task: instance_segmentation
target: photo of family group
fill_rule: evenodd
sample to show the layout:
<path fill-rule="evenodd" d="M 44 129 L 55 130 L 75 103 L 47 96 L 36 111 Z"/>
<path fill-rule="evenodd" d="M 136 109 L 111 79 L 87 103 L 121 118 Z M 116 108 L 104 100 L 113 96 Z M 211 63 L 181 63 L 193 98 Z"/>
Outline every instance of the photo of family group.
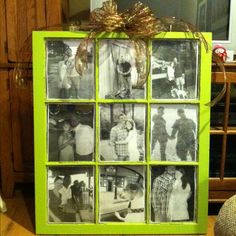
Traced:
<path fill-rule="evenodd" d="M 90 223 L 94 223 L 94 176 L 92 167 L 84 167 L 82 166 L 78 167 L 48 167 L 48 223 L 61 223 L 70 222 L 83 223 L 85 222 Z"/>
<path fill-rule="evenodd" d="M 151 168 L 151 220 L 154 222 L 178 222 L 195 221 L 195 202 L 196 184 L 195 167 L 189 166 L 157 166 Z"/>
<path fill-rule="evenodd" d="M 85 67 L 82 73 L 78 73 L 75 67 L 75 55 L 78 47 L 83 39 L 64 39 L 60 40 L 46 40 L 47 60 L 47 70 L 46 74 L 47 84 L 47 97 L 57 99 L 90 99 L 94 98 L 95 77 L 94 70 L 94 43 L 89 43 L 87 47 L 87 63 L 83 64 L 84 63 L 83 58 L 79 59 L 78 64 L 79 62 L 82 67 L 82 63 Z"/>
<path fill-rule="evenodd" d="M 196 161 L 198 152 L 197 148 L 198 146 L 198 105 L 182 104 L 156 104 L 151 106 L 151 159 L 161 161 Z"/>
<path fill-rule="evenodd" d="M 139 62 L 138 67 L 135 58 L 137 58 L 135 54 L 136 53 L 135 48 L 133 41 L 129 40 L 121 40 L 117 39 L 115 40 L 100 40 L 99 45 L 99 97 L 109 99 L 145 99 L 145 87 L 139 88 L 136 86 L 138 82 L 146 77 L 146 55 L 139 58 Z"/>
<path fill-rule="evenodd" d="M 143 166 L 100 166 L 99 204 L 99 210 L 100 222 L 145 222 L 145 177 L 145 170 Z"/>
<path fill-rule="evenodd" d="M 152 99 L 198 99 L 199 81 L 199 42 L 196 40 L 154 40 L 152 44 L 151 69 L 152 93 Z"/>
<path fill-rule="evenodd" d="M 100 139 L 99 146 L 100 160 L 105 161 L 143 161 L 145 157 L 145 148 L 146 110 L 146 106 L 143 104 L 116 103 L 114 104 L 100 104 Z"/>
<path fill-rule="evenodd" d="M 90 104 L 69 105 L 57 104 L 49 104 L 48 107 L 48 160 L 51 161 L 67 162 L 68 161 L 92 161 L 94 158 L 94 117 L 94 106 Z"/>

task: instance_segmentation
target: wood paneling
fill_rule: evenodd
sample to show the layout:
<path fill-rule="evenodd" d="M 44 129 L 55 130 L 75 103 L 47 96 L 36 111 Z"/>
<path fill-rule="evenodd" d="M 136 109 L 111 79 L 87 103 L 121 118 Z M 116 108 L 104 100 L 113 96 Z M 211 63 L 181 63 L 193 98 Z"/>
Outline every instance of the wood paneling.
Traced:
<path fill-rule="evenodd" d="M 222 72 L 213 72 L 212 75 L 212 82 L 217 83 L 224 83 L 224 79 L 223 74 Z M 227 78 L 227 82 L 232 82 L 236 83 L 236 73 L 234 72 L 227 72 L 226 74 Z"/>
<path fill-rule="evenodd" d="M 10 103 L 9 94 L 9 88 L 8 71 L 0 71 L 0 126 L 0 158 L 2 186 L 2 191 L 5 197 L 11 197 L 13 192 L 14 184 L 13 166 L 12 151 L 12 146 L 11 125 L 11 121 L 10 123 L 11 117 Z"/>
<path fill-rule="evenodd" d="M 1 186 L 3 194 L 8 197 L 12 196 L 14 185 L 12 150 L 11 124 L 11 120 L 10 116 L 11 114 L 10 99 L 9 81 L 8 70 L 6 69 L 0 68 L 0 162 L 1 172 L 2 186 Z M 7 44 L 6 31 L 6 9 L 5 0 L 0 0 L 0 63 L 5 64 L 8 62 L 7 48 L 6 42 Z"/>
<path fill-rule="evenodd" d="M 45 28 L 47 24 L 46 23 L 46 5 L 45 0 L 37 0 L 36 3 L 36 17 L 37 27 L 38 29 L 42 28 Z"/>
<path fill-rule="evenodd" d="M 31 56 L 27 54 L 31 53 L 31 41 L 32 31 L 38 29 L 45 30 L 51 26 L 59 26 L 61 22 L 61 0 L 12 0 L 10 1 L 6 1 L 7 23 L 7 27 L 8 53 L 8 59 L 13 62 L 20 61 L 31 61 Z"/>
<path fill-rule="evenodd" d="M 17 34 L 18 36 L 17 27 L 17 0 L 12 0 L 10 1 L 6 1 L 6 7 L 7 25 L 7 32 L 8 50 L 8 57 L 10 61 L 16 61 L 17 57 L 17 49 L 19 45 L 17 45 Z"/>
<path fill-rule="evenodd" d="M 224 191 L 210 191 L 209 194 L 209 202 L 212 203 L 222 203 L 224 202 L 231 197 L 236 194 L 236 190 L 234 191 L 226 190 Z"/>
<path fill-rule="evenodd" d="M 5 16 L 6 11 L 5 0 L 0 0 L 0 63 L 7 63 L 8 59 L 7 54 L 7 47 L 6 42 L 7 44 L 6 33 L 6 14 Z"/>
<path fill-rule="evenodd" d="M 12 118 L 11 116 L 12 123 L 12 130 L 13 134 L 12 136 L 14 159 L 14 167 L 15 171 L 24 171 L 29 170 L 31 165 L 31 171 L 33 171 L 34 151 L 34 145 L 33 138 L 34 140 L 33 131 L 33 107 L 32 80 L 27 80 L 27 86 L 23 87 L 18 87 L 14 80 L 13 75 L 14 77 L 13 71 L 11 71 L 10 74 L 11 81 L 10 86 L 11 90 L 12 112 Z"/>
<path fill-rule="evenodd" d="M 217 191 L 215 190 L 222 191 L 227 190 L 231 191 L 235 190 L 236 192 L 236 178 L 224 178 L 224 180 L 220 180 L 219 178 L 210 178 L 209 180 L 209 184 L 210 190 Z"/>
<path fill-rule="evenodd" d="M 46 1 L 47 19 L 47 26 L 50 30 L 50 28 L 57 29 L 55 28 L 61 29 L 60 25 L 61 23 L 61 0 L 48 0 Z"/>

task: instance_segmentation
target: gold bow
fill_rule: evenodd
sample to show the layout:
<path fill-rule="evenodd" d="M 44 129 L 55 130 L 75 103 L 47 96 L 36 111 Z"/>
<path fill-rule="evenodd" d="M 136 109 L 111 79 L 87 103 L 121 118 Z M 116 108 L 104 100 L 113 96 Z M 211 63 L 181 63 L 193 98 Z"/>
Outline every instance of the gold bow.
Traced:
<path fill-rule="evenodd" d="M 145 6 L 144 4 L 140 2 L 136 3 L 133 7 L 127 10 L 123 13 L 118 13 L 117 8 L 117 3 L 113 0 L 108 1 L 104 2 L 102 7 L 98 8 L 91 12 L 90 19 L 90 23 L 96 32 L 100 32 L 104 31 L 105 32 L 115 32 L 113 31 L 123 32 L 127 33 L 130 37 L 141 38 L 139 37 L 146 38 L 151 37 L 158 33 L 158 32 L 165 31 L 165 27 L 159 24 L 158 20 L 157 20 L 152 12 L 149 7 Z"/>
<path fill-rule="evenodd" d="M 134 45 L 135 51 L 135 56 L 136 66 L 139 73 L 139 79 L 137 82 L 137 87 L 142 87 L 146 81 L 148 76 L 147 69 L 144 72 L 140 62 L 144 56 L 148 56 L 149 53 L 146 46 L 143 46 L 143 39 L 151 37 L 161 32 L 166 31 L 166 29 L 155 17 L 150 8 L 144 5 L 140 2 L 136 3 L 134 6 L 123 13 L 119 13 L 117 10 L 117 3 L 113 0 L 109 0 L 104 2 L 102 7 L 98 8 L 91 12 L 90 19 L 90 23 L 89 27 L 91 30 L 88 38 L 83 41 L 78 47 L 76 55 L 75 66 L 76 70 L 81 76 L 87 67 L 87 63 L 86 54 L 87 56 L 86 47 L 87 49 L 86 43 L 88 44 L 90 40 L 89 39 L 94 37 L 97 33 L 104 32 L 125 32 L 130 38 Z"/>
<path fill-rule="evenodd" d="M 134 45 L 136 66 L 139 73 L 139 78 L 136 87 L 142 87 L 146 81 L 150 72 L 150 68 L 144 71 L 141 64 L 143 57 L 150 57 L 150 54 L 146 45 L 143 48 L 143 40 L 150 38 L 161 32 L 176 31 L 181 31 L 191 33 L 198 38 L 204 45 L 207 51 L 208 49 L 208 45 L 202 34 L 198 32 L 194 26 L 174 17 L 168 17 L 157 19 L 149 8 L 140 2 L 134 4 L 134 6 L 122 13 L 118 13 L 116 1 L 110 0 L 104 2 L 102 7 L 98 8 L 91 12 L 90 19 L 90 24 L 86 28 L 91 30 L 88 38 L 83 41 L 78 47 L 76 55 L 76 59 L 75 68 L 81 76 L 87 67 L 86 50 L 86 43 L 89 44 L 89 39 L 95 37 L 97 33 L 106 32 L 123 32 L 127 34 Z"/>

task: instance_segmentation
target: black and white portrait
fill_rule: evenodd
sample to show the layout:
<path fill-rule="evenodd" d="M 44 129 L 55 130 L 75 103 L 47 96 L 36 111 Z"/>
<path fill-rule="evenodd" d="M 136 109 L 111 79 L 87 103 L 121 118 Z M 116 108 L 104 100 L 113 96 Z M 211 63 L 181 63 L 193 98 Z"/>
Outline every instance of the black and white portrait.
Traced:
<path fill-rule="evenodd" d="M 100 222 L 145 222 L 145 171 L 144 167 L 140 166 L 100 166 L 100 173 L 99 200 L 99 208 Z"/>
<path fill-rule="evenodd" d="M 48 221 L 51 223 L 59 223 L 72 222 L 81 223 L 88 222 L 94 223 L 94 180 L 93 167 L 85 167 L 81 166 L 79 167 L 49 167 L 48 170 Z"/>
<path fill-rule="evenodd" d="M 103 161 L 143 161 L 145 156 L 145 128 L 146 110 L 146 106 L 143 104 L 114 103 L 116 104 L 104 104 L 100 105 L 100 141 L 99 145 L 100 155 L 100 159 Z"/>
<path fill-rule="evenodd" d="M 199 73 L 199 42 L 192 40 L 154 40 L 152 44 L 151 69 L 152 91 L 152 99 L 198 99 Z"/>
<path fill-rule="evenodd" d="M 151 220 L 154 222 L 178 222 L 195 221 L 195 200 L 196 184 L 195 167 L 189 166 L 157 166 L 151 168 Z"/>
<path fill-rule="evenodd" d="M 48 107 L 48 161 L 58 161 L 62 162 L 75 161 L 92 161 L 94 157 L 94 109 L 93 105 L 86 104 L 74 105 L 69 105 L 50 104 Z"/>
<path fill-rule="evenodd" d="M 198 143 L 198 105 L 180 104 L 175 105 L 171 104 L 153 104 L 151 108 L 151 159 L 161 161 L 196 161 L 197 157 L 198 149 L 197 151 Z"/>
<path fill-rule="evenodd" d="M 83 39 L 66 39 L 62 40 L 46 40 L 47 54 L 47 73 L 46 77 L 47 81 L 47 97 L 57 99 L 91 99 L 95 97 L 94 92 L 95 75 L 94 74 L 94 47 L 93 43 L 89 43 L 87 49 L 87 53 L 88 59 L 87 68 L 83 72 L 79 74 L 75 68 L 75 55 L 78 47 Z"/>
<path fill-rule="evenodd" d="M 109 99 L 145 99 L 145 88 L 140 88 L 136 87 L 139 80 L 146 76 L 146 56 L 140 59 L 142 62 L 137 65 L 135 58 L 137 58 L 135 54 L 136 53 L 135 49 L 134 44 L 131 40 L 101 40 L 99 44 L 99 97 Z"/>

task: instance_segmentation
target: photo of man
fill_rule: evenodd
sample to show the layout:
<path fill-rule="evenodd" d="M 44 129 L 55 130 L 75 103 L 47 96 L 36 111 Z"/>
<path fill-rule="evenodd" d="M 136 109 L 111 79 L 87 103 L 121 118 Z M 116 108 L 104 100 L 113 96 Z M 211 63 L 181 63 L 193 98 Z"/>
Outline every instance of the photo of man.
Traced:
<path fill-rule="evenodd" d="M 139 65 L 137 65 L 135 48 L 134 43 L 130 40 L 125 40 L 119 39 L 113 40 L 111 39 L 107 40 L 103 39 L 105 40 L 100 40 L 99 45 L 99 97 L 105 99 L 145 99 L 145 86 L 137 86 L 138 81 L 139 81 L 146 77 L 146 53 L 141 60 L 139 57 Z"/>
<path fill-rule="evenodd" d="M 197 148 L 197 144 L 198 114 L 198 107 L 195 105 L 184 105 L 178 104 L 174 105 L 168 104 L 159 105 L 153 104 L 151 107 L 151 157 L 152 160 L 170 161 L 196 161 L 198 152 Z"/>
<path fill-rule="evenodd" d="M 198 80 L 199 74 L 198 70 L 199 58 L 199 44 L 195 41 L 182 40 L 174 41 L 176 40 L 162 41 L 160 40 L 156 41 L 154 40 L 152 45 L 151 68 L 152 90 L 152 99 L 196 99 L 198 96 Z"/>

